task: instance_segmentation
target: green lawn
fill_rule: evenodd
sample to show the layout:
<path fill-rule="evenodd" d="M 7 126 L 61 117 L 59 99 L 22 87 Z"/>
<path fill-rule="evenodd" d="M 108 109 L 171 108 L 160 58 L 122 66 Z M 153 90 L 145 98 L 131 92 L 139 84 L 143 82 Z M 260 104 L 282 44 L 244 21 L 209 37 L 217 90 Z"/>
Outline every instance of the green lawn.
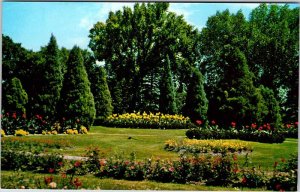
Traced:
<path fill-rule="evenodd" d="M 49 140 L 54 140 L 67 142 L 71 143 L 71 147 L 64 149 L 52 149 L 48 152 L 57 152 L 68 155 L 84 156 L 88 147 L 98 147 L 104 152 L 106 157 L 112 156 L 117 154 L 129 157 L 131 152 L 135 152 L 137 160 L 143 160 L 149 158 L 174 159 L 178 159 L 178 154 L 175 152 L 164 151 L 164 142 L 169 139 L 181 139 L 185 138 L 185 130 L 168 130 L 146 129 L 109 128 L 98 126 L 97 127 L 93 127 L 88 135 L 34 135 L 22 137 L 23 139 L 30 140 L 34 138 Z M 201 185 L 160 183 L 149 181 L 144 181 L 140 182 L 136 181 L 131 181 L 107 179 L 100 179 L 90 175 L 80 176 L 80 177 L 86 185 L 82 186 L 91 189 L 129 189 L 144 190 L 148 189 L 155 190 L 242 190 L 232 188 L 212 187 Z M 251 166 L 260 166 L 266 170 L 271 170 L 274 163 L 276 161 L 280 162 L 281 158 L 287 159 L 291 153 L 297 153 L 298 145 L 298 139 L 286 139 L 284 143 L 280 144 L 269 144 L 253 142 L 249 142 L 253 145 L 253 151 L 249 156 L 252 162 Z M 11 171 L 1 171 L 2 183 L 2 187 L 6 188 L 10 188 L 15 185 L 19 185 L 18 181 L 11 182 L 14 178 L 19 179 L 16 175 L 24 174 L 24 177 L 31 177 L 43 179 L 45 175 L 26 172 L 18 173 Z M 244 156 L 240 156 L 238 160 L 242 165 Z M 12 137 L 7 137 L 6 139 L 14 138 Z M 128 139 L 130 137 L 133 139 Z"/>
<path fill-rule="evenodd" d="M 149 158 L 173 159 L 178 158 L 178 154 L 174 152 L 164 151 L 164 142 L 169 139 L 181 139 L 185 137 L 185 130 L 169 130 L 147 129 L 110 128 L 98 126 L 97 127 L 93 127 L 88 135 L 43 135 L 27 136 L 23 138 L 29 139 L 34 138 L 41 138 L 64 141 L 68 141 L 72 147 L 62 150 L 56 149 L 48 152 L 55 151 L 67 155 L 84 156 L 88 147 L 97 147 L 103 151 L 107 157 L 122 154 L 126 157 L 129 157 L 130 153 L 135 152 L 137 160 L 143 160 Z M 260 166 L 265 169 L 271 169 L 275 161 L 280 162 L 281 158 L 287 159 L 291 153 L 297 153 L 298 149 L 298 140 L 287 138 L 284 143 L 278 144 L 268 144 L 255 142 L 251 142 L 253 147 L 253 151 L 249 156 L 254 166 Z M 243 163 L 243 156 L 241 160 Z M 133 139 L 128 139 L 130 137 Z"/>

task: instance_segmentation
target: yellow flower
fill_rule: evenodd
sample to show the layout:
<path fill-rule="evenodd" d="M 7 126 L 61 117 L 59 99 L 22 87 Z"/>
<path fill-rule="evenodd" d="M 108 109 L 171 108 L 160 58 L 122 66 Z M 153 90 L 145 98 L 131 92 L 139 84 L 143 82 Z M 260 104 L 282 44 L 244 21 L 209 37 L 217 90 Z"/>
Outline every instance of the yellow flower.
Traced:
<path fill-rule="evenodd" d="M 4 137 L 5 135 L 4 129 L 3 131 L 1 128 L 1 137 Z"/>

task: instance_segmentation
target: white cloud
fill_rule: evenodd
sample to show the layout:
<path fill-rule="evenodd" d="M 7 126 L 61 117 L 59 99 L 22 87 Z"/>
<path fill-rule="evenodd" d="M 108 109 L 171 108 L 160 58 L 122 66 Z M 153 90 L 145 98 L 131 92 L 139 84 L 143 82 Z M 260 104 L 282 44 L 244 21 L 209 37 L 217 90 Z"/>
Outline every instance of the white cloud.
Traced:
<path fill-rule="evenodd" d="M 98 13 L 100 21 L 104 22 L 108 17 L 109 12 L 112 11 L 114 12 L 118 10 L 123 10 L 124 5 L 126 7 L 134 8 L 132 7 L 134 7 L 134 3 L 119 3 L 112 2 L 108 3 L 103 3 L 103 4 L 100 9 Z"/>
<path fill-rule="evenodd" d="M 81 37 L 77 37 L 71 38 L 69 40 L 69 44 L 73 46 L 74 45 L 76 45 L 80 47 L 81 48 L 86 49 L 88 47 L 89 39 L 88 37 L 82 36 L 83 37 L 79 36 Z"/>
<path fill-rule="evenodd" d="M 86 16 L 84 17 L 80 20 L 79 26 L 82 28 L 87 28 L 88 29 L 92 28 L 93 24 L 94 23 L 92 18 Z"/>

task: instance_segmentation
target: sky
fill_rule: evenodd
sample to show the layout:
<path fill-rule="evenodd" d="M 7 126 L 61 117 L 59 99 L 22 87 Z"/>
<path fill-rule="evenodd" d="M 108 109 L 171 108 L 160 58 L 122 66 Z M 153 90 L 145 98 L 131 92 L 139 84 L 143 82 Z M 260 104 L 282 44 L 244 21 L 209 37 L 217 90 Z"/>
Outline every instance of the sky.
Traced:
<path fill-rule="evenodd" d="M 36 51 L 40 50 L 41 46 L 47 45 L 50 39 L 51 33 L 56 37 L 59 47 L 64 47 L 70 49 L 75 45 L 77 45 L 84 49 L 88 49 L 89 37 L 88 39 L 89 31 L 97 21 L 105 22 L 108 17 L 109 11 L 116 11 L 122 9 L 123 6 L 133 7 L 134 3 L 94 2 L 2 2 L 2 33 L 12 38 L 14 42 L 21 43 L 24 48 Z M 205 26 L 208 17 L 215 15 L 217 11 L 223 11 L 227 9 L 232 13 L 235 13 L 241 9 L 247 19 L 251 11 L 260 4 L 254 3 L 170 3 L 169 10 L 175 12 L 179 15 L 183 15 L 186 21 L 200 30 Z M 292 8 L 300 5 L 298 4 L 290 4 L 291 9 Z"/>

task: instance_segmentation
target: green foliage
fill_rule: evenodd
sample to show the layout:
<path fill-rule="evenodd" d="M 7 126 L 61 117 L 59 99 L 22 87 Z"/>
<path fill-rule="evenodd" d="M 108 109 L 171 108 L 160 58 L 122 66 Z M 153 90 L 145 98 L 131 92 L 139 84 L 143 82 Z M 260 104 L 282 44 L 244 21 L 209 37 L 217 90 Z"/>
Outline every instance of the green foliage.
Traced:
<path fill-rule="evenodd" d="M 248 125 L 255 121 L 253 113 L 256 109 L 257 103 L 254 102 L 255 92 L 255 88 L 253 84 L 252 78 L 252 74 L 249 70 L 246 60 L 245 55 L 237 48 L 228 47 L 224 55 L 226 59 L 227 66 L 224 70 L 224 80 L 218 84 L 224 92 L 223 97 L 224 100 L 221 100 L 221 105 L 219 109 L 221 113 L 221 124 L 228 126 L 231 121 L 235 121 L 239 125 Z"/>
<path fill-rule="evenodd" d="M 96 117 L 107 117 L 112 114 L 113 109 L 112 105 L 112 101 L 109 89 L 107 84 L 106 77 L 106 73 L 104 68 L 102 67 L 96 67 L 95 70 L 93 78 L 93 82 L 91 86 L 91 90 L 94 96 L 95 105 L 96 113 Z"/>
<path fill-rule="evenodd" d="M 52 33 L 49 43 L 42 52 L 45 59 L 45 62 L 43 66 L 43 76 L 42 80 L 43 84 L 39 93 L 38 98 L 38 114 L 41 114 L 45 116 L 49 116 L 51 118 L 56 118 L 57 109 L 57 104 L 60 98 L 60 93 L 62 85 L 63 77 L 62 69 L 62 65 L 60 61 L 60 54 L 56 40 Z"/>
<path fill-rule="evenodd" d="M 166 114 L 176 114 L 177 112 L 176 102 L 175 99 L 175 90 L 172 78 L 169 56 L 166 57 L 166 62 L 164 66 L 164 69 L 163 74 L 161 78 L 160 87 L 160 109 L 159 111 Z"/>
<path fill-rule="evenodd" d="M 194 69 L 190 78 L 188 87 L 187 89 L 186 104 L 184 107 L 184 113 L 185 115 L 190 117 L 192 121 L 201 120 L 206 120 L 207 111 L 208 109 L 208 102 L 204 89 L 204 80 L 202 75 L 200 71 L 196 69 Z"/>
<path fill-rule="evenodd" d="M 79 119 L 83 125 L 89 128 L 92 124 L 95 116 L 95 107 L 94 98 L 91 91 L 90 87 L 90 83 L 88 79 L 86 71 L 83 63 L 83 59 L 79 47 L 74 46 L 70 53 L 69 58 L 67 64 L 68 68 L 64 78 L 63 87 L 62 86 L 59 108 L 60 117 L 74 120 Z"/>
<path fill-rule="evenodd" d="M 25 105 L 27 104 L 28 100 L 28 96 L 25 90 L 24 90 L 20 80 L 18 78 L 14 77 L 15 78 L 10 79 L 8 83 L 8 86 L 3 95 L 4 96 L 3 101 L 3 108 L 7 111 L 20 113 L 21 114 L 26 112 Z"/>
<path fill-rule="evenodd" d="M 169 3 L 136 3 L 133 9 L 125 7 L 121 10 L 114 12 L 110 12 L 108 18 L 105 23 L 101 22 L 96 23 L 90 31 L 90 42 L 89 46 L 94 53 L 96 59 L 100 61 L 105 61 L 105 67 L 108 74 L 108 84 L 110 88 L 115 112 L 122 113 L 142 110 L 155 112 L 159 110 L 159 99 L 160 73 L 164 67 L 165 56 L 169 55 L 171 67 L 175 81 L 185 85 L 186 76 L 185 72 L 193 65 L 199 57 L 197 49 L 196 50 L 199 33 L 181 17 L 172 12 L 168 11 Z"/>

